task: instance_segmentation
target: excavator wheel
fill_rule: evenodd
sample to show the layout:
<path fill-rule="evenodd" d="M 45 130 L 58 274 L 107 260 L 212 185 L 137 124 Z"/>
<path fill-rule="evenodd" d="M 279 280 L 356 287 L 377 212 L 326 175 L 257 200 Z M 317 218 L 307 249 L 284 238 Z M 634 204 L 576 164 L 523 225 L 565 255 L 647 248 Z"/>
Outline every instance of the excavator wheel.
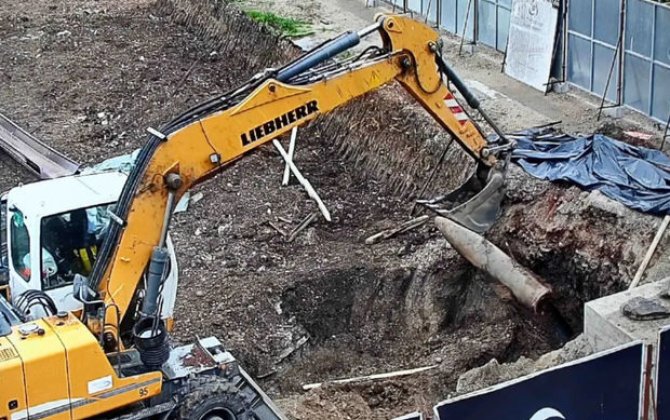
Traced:
<path fill-rule="evenodd" d="M 179 418 L 185 420 L 252 420 L 255 418 L 250 405 L 246 402 L 244 397 L 237 388 L 224 378 L 213 376 L 205 376 L 189 379 L 189 385 L 190 392 L 185 397 L 181 405 L 179 413 Z"/>

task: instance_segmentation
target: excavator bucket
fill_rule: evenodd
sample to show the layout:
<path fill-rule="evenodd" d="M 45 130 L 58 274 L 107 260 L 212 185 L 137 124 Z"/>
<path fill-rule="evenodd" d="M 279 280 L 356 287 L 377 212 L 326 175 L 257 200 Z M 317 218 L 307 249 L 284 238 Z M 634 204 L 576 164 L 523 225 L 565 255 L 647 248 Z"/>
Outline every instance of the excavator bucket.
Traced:
<path fill-rule="evenodd" d="M 427 200 L 417 200 L 417 203 L 422 205 L 442 216 L 448 218 L 469 229 L 480 234 L 486 232 L 495 222 L 499 216 L 501 203 L 505 193 L 505 182 L 504 173 L 498 169 L 491 169 L 481 164 L 464 184 L 450 193 Z"/>

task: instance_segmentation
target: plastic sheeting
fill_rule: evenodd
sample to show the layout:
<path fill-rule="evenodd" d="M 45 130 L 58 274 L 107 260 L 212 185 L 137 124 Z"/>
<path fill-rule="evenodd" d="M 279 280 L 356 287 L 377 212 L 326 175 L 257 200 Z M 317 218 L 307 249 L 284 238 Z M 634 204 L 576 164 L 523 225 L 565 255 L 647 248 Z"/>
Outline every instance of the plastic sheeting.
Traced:
<path fill-rule="evenodd" d="M 139 154 L 140 150 L 138 149 L 131 153 L 115 157 L 110 158 L 98 164 L 84 168 L 79 172 L 82 174 L 94 174 L 111 171 L 118 171 L 127 174 L 129 174 L 132 169 Z"/>
<path fill-rule="evenodd" d="M 518 143 L 511 158 L 528 173 L 538 178 L 553 181 L 565 181 L 579 185 L 588 190 L 597 189 L 608 197 L 640 211 L 655 214 L 670 214 L 670 158 L 660 151 L 646 148 L 638 147 L 598 134 L 585 137 L 574 137 L 566 135 L 538 135 L 538 133 L 527 132 L 520 136 L 513 136 Z"/>

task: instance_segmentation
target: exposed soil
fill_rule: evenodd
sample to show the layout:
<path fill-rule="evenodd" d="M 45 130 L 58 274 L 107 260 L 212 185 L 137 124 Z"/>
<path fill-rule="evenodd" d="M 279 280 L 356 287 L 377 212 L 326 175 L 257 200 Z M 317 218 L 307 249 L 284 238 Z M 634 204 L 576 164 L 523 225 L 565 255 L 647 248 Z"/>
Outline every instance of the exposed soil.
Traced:
<path fill-rule="evenodd" d="M 296 161 L 333 213 L 333 224 L 319 219 L 290 243 L 269 225 L 270 221 L 288 232 L 316 208 L 299 186 L 281 187 L 282 159 L 268 147 L 245 158 L 220 175 L 198 187 L 204 198 L 176 217 L 172 230 L 180 265 L 180 287 L 176 312 L 176 340 L 188 341 L 197 336 L 218 335 L 287 413 L 296 418 L 386 418 L 419 409 L 426 410 L 455 390 L 457 376 L 494 358 L 503 363 L 523 356 L 533 358 L 562 345 L 553 320 L 519 307 L 504 288 L 477 272 L 447 246 L 432 224 L 373 246 L 363 244 L 367 236 L 406 220 L 414 197 L 445 146 L 445 135 L 396 87 L 390 87 L 350 105 L 300 131 Z M 79 161 L 89 164 L 139 147 L 146 127 L 155 126 L 206 97 L 228 90 L 256 72 L 298 55 L 297 50 L 219 2 L 202 0 L 120 1 L 66 0 L 34 1 L 4 0 L 0 5 L 0 103 L 5 113 L 40 138 Z M 629 282 L 658 220 L 626 210 L 621 216 L 593 203 L 593 196 L 572 187 L 536 181 L 512 167 L 505 213 L 488 237 L 555 287 L 557 308 L 577 335 L 581 327 L 581 306 L 584 301 L 620 290 Z M 436 369 L 405 379 L 301 391 L 302 384 L 436 364 Z M 437 194 L 460 183 L 471 166 L 456 146 L 449 151 L 448 162 L 428 194 Z M 0 188 L 5 189 L 28 180 L 30 176 L 0 154 Z M 523 128 L 504 123 L 505 130 Z"/>

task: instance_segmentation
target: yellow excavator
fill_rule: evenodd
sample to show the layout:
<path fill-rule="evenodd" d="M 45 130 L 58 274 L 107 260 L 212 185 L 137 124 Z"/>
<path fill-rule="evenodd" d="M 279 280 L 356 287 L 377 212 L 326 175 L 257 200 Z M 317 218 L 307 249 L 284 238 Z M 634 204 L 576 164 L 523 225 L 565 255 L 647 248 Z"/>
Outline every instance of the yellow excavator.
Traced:
<path fill-rule="evenodd" d="M 250 151 L 350 101 L 395 80 L 403 86 L 480 165 L 465 186 L 438 201 L 454 202 L 468 200 L 447 210 L 436 201 L 428 203 L 435 211 L 474 231 L 485 231 L 495 220 L 504 191 L 504 171 L 510 146 L 501 132 L 479 108 L 479 102 L 442 58 L 440 37 L 434 30 L 415 20 L 399 15 L 378 15 L 374 24 L 357 32 L 347 32 L 319 46 L 279 69 L 268 69 L 232 91 L 198 105 L 158 129 L 149 129 L 150 135 L 124 185 L 118 202 L 108 210 L 110 225 L 90 273 L 75 276 L 72 293 L 83 305 L 82 311 L 62 312 L 27 321 L 0 295 L 0 420 L 110 418 L 128 419 L 161 418 L 210 419 L 277 419 L 283 417 L 216 338 L 205 338 L 187 346 L 171 347 L 168 327 L 160 316 L 162 304 L 161 293 L 170 264 L 166 241 L 175 203 L 194 185 L 218 173 Z M 472 109 L 478 112 L 497 134 L 496 140 L 487 141 L 482 131 L 456 99 L 449 86 L 454 86 Z M 359 44 L 362 37 L 378 32 L 383 43 L 352 56 L 339 55 Z M 12 208 L 4 219 L 12 220 Z M 33 299 L 46 299 L 35 292 Z"/>

